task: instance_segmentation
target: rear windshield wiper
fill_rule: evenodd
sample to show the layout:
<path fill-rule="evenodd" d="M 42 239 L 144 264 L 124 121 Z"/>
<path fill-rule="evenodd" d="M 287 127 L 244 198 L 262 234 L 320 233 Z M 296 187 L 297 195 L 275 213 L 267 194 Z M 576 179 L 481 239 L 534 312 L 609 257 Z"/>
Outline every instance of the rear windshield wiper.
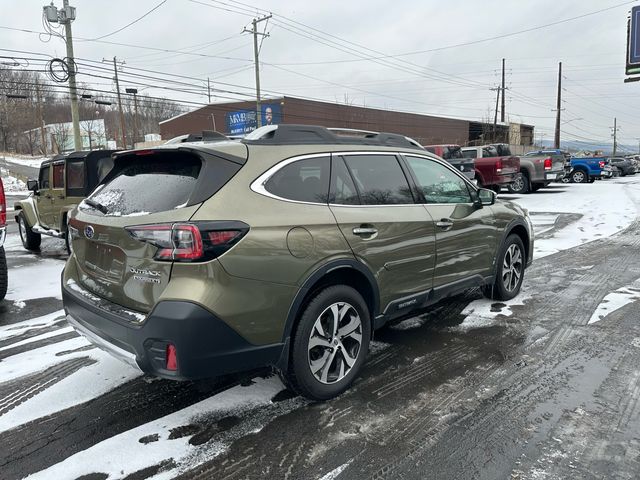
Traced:
<path fill-rule="evenodd" d="M 100 203 L 96 201 L 89 198 L 84 198 L 84 203 L 98 210 L 102 213 L 106 215 L 108 211 L 107 207 Z"/>

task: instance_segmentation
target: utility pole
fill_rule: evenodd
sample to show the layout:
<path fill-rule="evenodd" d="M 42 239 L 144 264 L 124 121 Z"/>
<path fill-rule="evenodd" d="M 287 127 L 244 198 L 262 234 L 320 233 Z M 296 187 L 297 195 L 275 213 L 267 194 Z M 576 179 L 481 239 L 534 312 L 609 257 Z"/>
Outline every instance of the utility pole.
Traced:
<path fill-rule="evenodd" d="M 257 128 L 262 126 L 261 102 L 260 87 L 259 58 L 258 35 L 266 37 L 270 34 L 258 32 L 257 27 L 258 23 L 269 19 L 273 16 L 270 14 L 255 20 L 255 17 L 252 22 L 252 30 L 243 29 L 243 33 L 245 32 L 253 34 L 254 38 L 254 59 L 256 83 L 256 110 L 257 120 L 256 124 Z"/>
<path fill-rule="evenodd" d="M 125 122 L 123 110 L 120 90 L 118 76 L 117 65 L 117 61 L 114 55 L 113 61 L 115 76 L 115 80 L 117 92 L 120 120 L 122 134 L 123 148 L 126 149 L 127 147 L 126 133 L 125 126 Z"/>
<path fill-rule="evenodd" d="M 47 149 L 45 129 L 45 125 L 43 117 L 43 112 L 41 102 L 40 88 L 38 78 L 36 75 L 36 91 L 37 105 L 38 119 L 40 124 L 40 128 L 42 148 L 43 155 L 47 156 Z"/>
<path fill-rule="evenodd" d="M 208 96 L 208 104 L 212 103 L 211 102 L 211 90 L 210 83 L 210 79 L 208 76 L 207 80 Z"/>
<path fill-rule="evenodd" d="M 503 57 L 502 62 L 502 89 L 501 87 L 502 92 L 501 113 L 501 121 L 504 125 L 505 121 L 505 88 L 506 90 L 505 81 L 505 60 Z"/>
<path fill-rule="evenodd" d="M 617 126 L 617 118 L 614 118 L 614 124 L 612 129 L 613 131 L 613 135 L 612 133 L 613 139 L 613 151 L 612 155 L 615 156 L 617 152 L 617 131 L 619 130 Z"/>
<path fill-rule="evenodd" d="M 495 142 L 497 141 L 497 127 L 498 109 L 500 96 L 500 92 L 501 88 L 497 87 L 490 89 L 497 92 L 496 103 L 496 105 L 494 115 L 493 129 L 492 138 L 493 136 L 492 141 Z"/>
<path fill-rule="evenodd" d="M 138 115 L 137 96 L 138 90 L 135 88 L 125 88 L 126 93 L 133 95 L 134 103 L 134 123 L 133 121 L 134 134 L 132 142 L 132 147 L 135 148 L 135 144 L 138 138 Z"/>
<path fill-rule="evenodd" d="M 561 88 L 562 80 L 562 62 L 559 62 L 558 83 L 557 99 L 556 122 L 555 129 L 554 146 L 555 150 L 560 148 L 560 136 L 561 114 L 561 98 L 562 86 Z"/>
<path fill-rule="evenodd" d="M 78 102 L 76 82 L 76 66 L 74 58 L 71 22 L 75 20 L 76 16 L 76 8 L 69 5 L 69 0 L 63 0 L 63 7 L 60 11 L 53 4 L 43 7 L 46 21 L 52 23 L 59 23 L 65 26 L 66 57 L 65 62 L 67 66 L 70 95 L 72 120 L 74 139 L 74 147 L 76 151 L 82 150 L 82 143 L 80 134 L 79 117 Z"/>

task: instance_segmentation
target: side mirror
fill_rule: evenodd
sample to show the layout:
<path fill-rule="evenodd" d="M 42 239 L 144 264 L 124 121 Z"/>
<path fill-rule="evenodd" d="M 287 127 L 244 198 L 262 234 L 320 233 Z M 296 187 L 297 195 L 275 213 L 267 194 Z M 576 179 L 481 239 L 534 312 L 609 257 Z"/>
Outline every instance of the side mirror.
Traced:
<path fill-rule="evenodd" d="M 30 191 L 37 192 L 35 191 L 39 190 L 39 184 L 38 180 L 29 179 L 28 181 L 27 179 L 27 189 Z"/>
<path fill-rule="evenodd" d="M 489 206 L 495 204 L 496 198 L 496 193 L 491 190 L 480 188 L 477 192 L 476 201 L 474 202 L 477 207 L 481 208 L 484 206 Z"/>

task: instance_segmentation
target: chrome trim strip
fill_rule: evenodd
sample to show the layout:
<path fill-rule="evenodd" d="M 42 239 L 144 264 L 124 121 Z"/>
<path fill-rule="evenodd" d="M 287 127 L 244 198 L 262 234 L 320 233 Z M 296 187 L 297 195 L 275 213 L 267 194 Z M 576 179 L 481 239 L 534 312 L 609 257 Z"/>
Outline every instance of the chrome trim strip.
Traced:
<path fill-rule="evenodd" d="M 67 314 L 66 317 L 67 322 L 80 334 L 86 338 L 91 343 L 120 360 L 141 371 L 134 354 L 123 349 L 106 340 L 93 332 L 84 326 L 75 319 L 71 315 Z"/>
<path fill-rule="evenodd" d="M 467 185 L 476 191 L 480 188 L 448 162 L 429 152 L 383 151 L 370 150 L 372 151 L 348 151 L 326 152 L 307 154 L 293 157 L 283 160 L 270 168 L 254 180 L 250 185 L 250 189 L 254 192 L 270 198 L 286 202 L 308 205 L 346 207 L 394 207 L 424 205 L 454 205 L 452 204 L 435 204 L 423 203 L 372 205 L 349 205 L 328 203 L 308 202 L 287 199 L 273 194 L 267 191 L 264 186 L 269 179 L 278 171 L 293 162 L 314 158 L 351 155 L 375 155 L 392 156 L 396 157 L 401 156 L 411 156 L 433 161 L 447 168 L 465 181 Z M 469 203 L 473 206 L 473 201 Z"/>

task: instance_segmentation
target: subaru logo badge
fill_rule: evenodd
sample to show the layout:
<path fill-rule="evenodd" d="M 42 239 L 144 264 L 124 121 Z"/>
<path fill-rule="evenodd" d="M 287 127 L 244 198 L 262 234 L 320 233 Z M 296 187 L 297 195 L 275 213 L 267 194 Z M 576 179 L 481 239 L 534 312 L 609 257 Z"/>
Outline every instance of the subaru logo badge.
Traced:
<path fill-rule="evenodd" d="M 464 166 L 460 165 L 462 166 L 459 167 L 461 171 L 464 171 Z"/>
<path fill-rule="evenodd" d="M 91 225 L 87 225 L 84 230 L 84 233 L 86 238 L 91 239 L 94 237 L 94 229 Z"/>

